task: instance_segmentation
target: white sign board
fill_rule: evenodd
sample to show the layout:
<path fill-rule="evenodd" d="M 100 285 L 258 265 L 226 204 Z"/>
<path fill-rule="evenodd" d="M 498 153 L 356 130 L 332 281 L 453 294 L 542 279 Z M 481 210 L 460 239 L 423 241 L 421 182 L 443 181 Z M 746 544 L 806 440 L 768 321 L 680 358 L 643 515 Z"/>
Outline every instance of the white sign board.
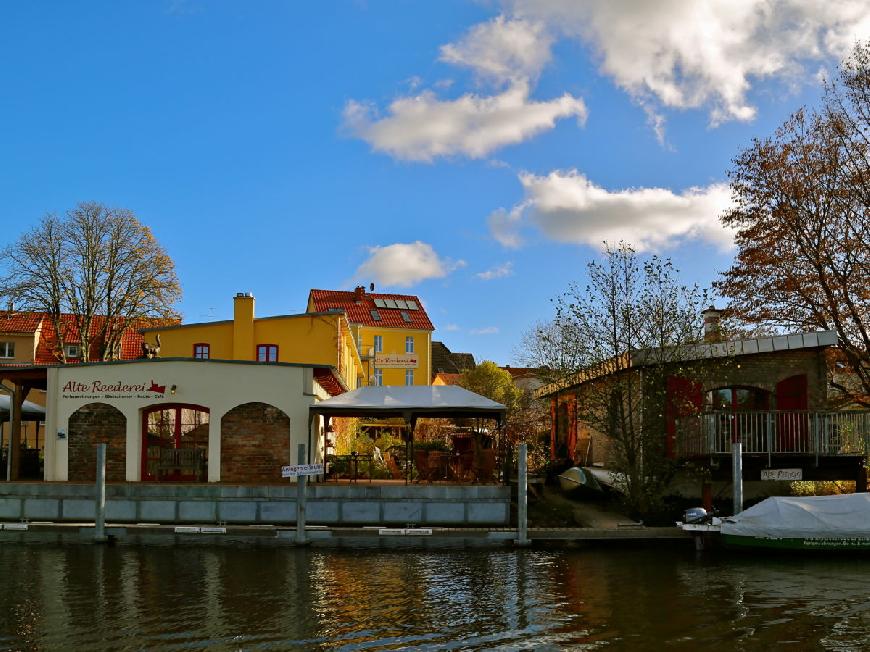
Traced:
<path fill-rule="evenodd" d="M 768 480 L 777 481 L 798 481 L 802 480 L 802 468 L 786 468 L 784 469 L 761 469 L 761 480 L 764 481 Z"/>
<path fill-rule="evenodd" d="M 322 475 L 324 472 L 324 466 L 321 462 L 317 464 L 304 464 L 298 465 L 282 466 L 281 472 L 282 478 L 288 478 L 302 476 L 307 476 Z"/>
<path fill-rule="evenodd" d="M 418 355 L 415 353 L 377 353 L 375 357 L 375 368 L 418 368 Z"/>

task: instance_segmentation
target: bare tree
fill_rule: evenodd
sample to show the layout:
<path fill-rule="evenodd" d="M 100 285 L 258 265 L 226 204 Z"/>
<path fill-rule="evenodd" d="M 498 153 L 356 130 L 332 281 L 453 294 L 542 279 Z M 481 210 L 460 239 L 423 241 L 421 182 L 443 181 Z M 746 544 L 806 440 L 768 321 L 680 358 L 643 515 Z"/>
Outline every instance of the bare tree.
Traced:
<path fill-rule="evenodd" d="M 668 374 L 698 374 L 697 366 L 689 369 L 687 349 L 701 338 L 703 327 L 701 312 L 707 297 L 699 288 L 682 286 L 676 279 L 677 272 L 670 260 L 654 256 L 642 261 L 629 245 L 622 243 L 617 248 L 606 246 L 604 263 L 590 262 L 587 266 L 588 286 L 573 285 L 555 301 L 556 315 L 552 323 L 533 332 L 538 338 L 532 353 L 536 361 L 546 364 L 561 375 L 556 385 L 577 397 L 577 419 L 607 438 L 611 466 L 624 480 L 624 489 L 629 508 L 638 514 L 649 510 L 670 478 L 671 464 L 666 455 L 666 438 L 660 406 L 664 404 Z"/>
<path fill-rule="evenodd" d="M 59 349 L 55 352 L 59 361 L 65 362 L 67 337 L 78 337 L 82 361 L 117 359 L 123 330 L 141 319 L 178 317 L 172 306 L 180 299 L 181 291 L 172 260 L 156 240 L 148 227 L 142 225 L 130 210 L 110 208 L 93 202 L 79 204 L 62 218 L 47 214 L 38 225 L 0 253 L 0 294 L 22 309 L 48 313 L 57 334 Z M 64 312 L 72 315 L 73 329 L 62 319 Z"/>

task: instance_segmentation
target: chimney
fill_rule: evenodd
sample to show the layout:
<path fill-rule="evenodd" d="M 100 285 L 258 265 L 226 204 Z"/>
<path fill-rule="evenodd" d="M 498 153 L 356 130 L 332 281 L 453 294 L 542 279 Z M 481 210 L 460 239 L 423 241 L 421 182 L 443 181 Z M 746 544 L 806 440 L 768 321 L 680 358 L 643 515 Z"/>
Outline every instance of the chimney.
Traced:
<path fill-rule="evenodd" d="M 365 287 L 361 285 L 354 288 L 354 298 L 355 302 L 360 303 L 362 302 L 365 296 Z"/>
<path fill-rule="evenodd" d="M 255 303 L 253 295 L 249 292 L 238 292 L 234 298 L 233 341 L 233 360 L 254 360 L 254 314 Z"/>
<path fill-rule="evenodd" d="M 701 312 L 703 318 L 704 326 L 704 341 L 710 343 L 719 342 L 722 340 L 720 326 L 721 311 L 712 306 Z"/>

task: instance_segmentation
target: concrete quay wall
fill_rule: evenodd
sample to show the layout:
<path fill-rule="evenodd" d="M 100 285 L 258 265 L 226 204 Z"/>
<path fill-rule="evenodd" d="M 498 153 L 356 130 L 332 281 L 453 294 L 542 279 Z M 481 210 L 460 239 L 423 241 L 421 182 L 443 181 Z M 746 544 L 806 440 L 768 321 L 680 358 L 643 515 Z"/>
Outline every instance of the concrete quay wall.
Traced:
<path fill-rule="evenodd" d="M 494 485 L 381 485 L 367 484 L 345 485 L 310 484 L 306 496 L 306 523 L 335 526 L 386 525 L 505 527 L 510 522 L 510 487 Z M 276 486 L 155 484 L 120 483 L 106 485 L 106 521 L 112 523 L 150 523 L 173 524 L 199 523 L 268 525 L 296 523 L 297 490 L 295 485 Z M 1 483 L 0 488 L 0 522 L 89 522 L 95 519 L 94 485 L 67 483 Z"/>

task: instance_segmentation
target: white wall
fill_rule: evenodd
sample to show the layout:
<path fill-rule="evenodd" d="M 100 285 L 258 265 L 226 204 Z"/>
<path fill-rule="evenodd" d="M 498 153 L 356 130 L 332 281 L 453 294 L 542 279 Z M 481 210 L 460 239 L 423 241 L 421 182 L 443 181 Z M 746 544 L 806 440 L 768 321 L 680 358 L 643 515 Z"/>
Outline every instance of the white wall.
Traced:
<path fill-rule="evenodd" d="M 210 410 L 208 481 L 220 481 L 220 421 L 227 412 L 238 405 L 251 402 L 267 403 L 284 411 L 290 417 L 292 454 L 294 463 L 298 444 L 308 444 L 308 407 L 326 395 L 314 381 L 312 368 L 233 362 L 155 359 L 131 362 L 98 364 L 52 368 L 48 370 L 48 382 L 45 460 L 45 480 L 68 480 L 68 422 L 71 415 L 82 406 L 96 402 L 112 405 L 123 413 L 127 420 L 126 480 L 141 481 L 142 412 L 144 408 L 162 404 L 183 403 L 200 405 Z M 320 459 L 319 430 L 316 424 L 311 436 L 316 462 Z M 101 383 L 103 388 L 119 384 L 139 387 L 145 390 L 107 391 L 94 383 Z M 152 383 L 167 388 L 164 394 L 148 391 Z M 276 481 L 280 480 L 280 469 L 276 469 Z M 79 387 L 70 387 L 68 383 L 76 383 Z M 176 388 L 173 396 L 171 386 Z"/>

